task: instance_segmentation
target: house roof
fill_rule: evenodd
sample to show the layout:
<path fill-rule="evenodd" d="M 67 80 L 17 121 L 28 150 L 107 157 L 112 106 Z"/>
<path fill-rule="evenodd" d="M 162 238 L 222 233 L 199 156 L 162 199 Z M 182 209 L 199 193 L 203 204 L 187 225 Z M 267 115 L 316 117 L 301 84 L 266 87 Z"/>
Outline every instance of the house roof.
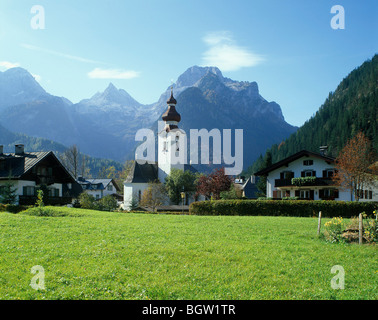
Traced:
<path fill-rule="evenodd" d="M 245 183 L 242 188 L 244 192 L 245 197 L 249 199 L 253 199 L 258 198 L 257 194 L 258 190 L 256 183 L 253 183 L 252 182 L 252 178 L 250 177 Z M 257 176 L 256 178 L 256 182 L 258 181 Z"/>
<path fill-rule="evenodd" d="M 254 175 L 259 176 L 263 176 L 274 170 L 283 166 L 286 166 L 287 164 L 296 160 L 303 157 L 313 157 L 321 159 L 329 163 L 333 163 L 335 162 L 335 158 L 323 155 L 319 153 L 312 152 L 312 151 L 303 150 L 282 160 L 266 168 L 255 173 L 254 174 Z"/>
<path fill-rule="evenodd" d="M 45 152 L 26 152 L 22 154 L 13 154 L 15 153 L 4 154 L 0 156 L 0 161 L 6 164 L 0 167 L 0 179 L 9 179 L 9 175 L 11 174 L 10 179 L 22 179 L 23 176 L 30 172 L 30 170 L 43 160 L 51 157 L 58 165 L 62 169 L 66 176 L 66 180 L 70 182 L 74 182 L 75 180 L 62 164 L 52 151 Z"/>
<path fill-rule="evenodd" d="M 91 179 L 84 179 L 80 178 L 76 181 L 80 184 L 83 185 L 96 185 L 99 187 L 95 190 L 103 190 L 112 182 L 115 187 L 117 191 L 121 191 L 119 187 L 114 180 L 115 179 L 95 179 L 89 178 Z"/>

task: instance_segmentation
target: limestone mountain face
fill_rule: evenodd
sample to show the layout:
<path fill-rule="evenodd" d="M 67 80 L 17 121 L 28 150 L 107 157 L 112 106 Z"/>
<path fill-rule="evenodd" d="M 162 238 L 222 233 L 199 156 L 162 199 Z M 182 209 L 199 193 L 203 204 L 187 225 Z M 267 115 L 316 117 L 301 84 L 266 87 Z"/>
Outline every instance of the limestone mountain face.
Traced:
<path fill-rule="evenodd" d="M 73 104 L 66 98 L 49 95 L 25 69 L 14 68 L 0 74 L 0 124 L 11 131 L 56 141 L 67 146 L 77 144 L 82 152 L 92 156 L 113 159 L 119 161 L 133 158 L 136 145 L 135 134 L 140 128 L 153 128 L 157 130 L 157 124 L 167 107 L 166 102 L 171 92 L 171 86 L 162 94 L 156 103 L 144 105 L 133 99 L 124 89 L 117 89 L 112 83 L 102 92 L 97 93 L 92 97 Z M 256 82 L 236 81 L 224 77 L 218 68 L 193 66 L 185 71 L 172 86 L 177 103 L 176 109 L 182 115 L 179 127 L 188 132 L 192 129 L 244 129 L 244 164 L 249 165 L 272 144 L 281 142 L 297 129 L 285 122 L 280 106 L 275 102 L 268 102 L 261 96 Z"/>

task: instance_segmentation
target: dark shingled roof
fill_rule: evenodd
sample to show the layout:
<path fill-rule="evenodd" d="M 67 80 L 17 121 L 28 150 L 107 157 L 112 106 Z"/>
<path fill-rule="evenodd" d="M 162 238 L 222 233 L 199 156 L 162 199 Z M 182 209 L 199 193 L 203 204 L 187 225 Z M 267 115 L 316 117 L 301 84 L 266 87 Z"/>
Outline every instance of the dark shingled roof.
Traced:
<path fill-rule="evenodd" d="M 158 180 L 158 164 L 156 163 L 149 164 L 147 163 L 143 164 L 139 164 L 139 163 L 135 161 L 130 171 L 130 172 L 125 181 L 125 183 L 147 183 Z M 197 171 L 194 167 L 188 164 L 184 165 L 184 171 L 188 170 L 194 173 L 198 172 Z"/>
<path fill-rule="evenodd" d="M 50 151 L 48 152 L 31 152 L 25 153 L 21 155 L 9 154 L 4 154 L 0 156 L 0 162 L 2 159 L 6 163 L 12 162 L 12 170 L 11 174 L 12 178 L 19 178 L 28 171 L 32 168 L 39 162 L 50 154 L 54 153 Z M 0 179 L 5 178 L 9 178 L 9 168 L 6 164 L 0 171 Z"/>
<path fill-rule="evenodd" d="M 256 183 L 252 183 L 251 178 L 251 176 L 247 181 L 242 187 L 244 192 L 245 197 L 249 199 L 256 199 L 259 197 L 257 196 L 258 190 L 256 184 L 258 181 L 258 177 L 256 177 Z"/>
<path fill-rule="evenodd" d="M 146 183 L 157 180 L 158 178 L 158 167 L 156 163 L 148 164 L 150 163 L 140 164 L 136 161 L 135 161 L 130 171 L 130 172 L 125 181 L 125 183 Z"/>

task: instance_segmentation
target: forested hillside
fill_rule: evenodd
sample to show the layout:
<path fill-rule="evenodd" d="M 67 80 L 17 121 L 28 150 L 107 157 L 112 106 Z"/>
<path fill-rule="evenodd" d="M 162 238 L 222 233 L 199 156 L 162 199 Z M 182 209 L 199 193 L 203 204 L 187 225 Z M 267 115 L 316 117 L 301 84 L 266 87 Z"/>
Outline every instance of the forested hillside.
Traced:
<path fill-rule="evenodd" d="M 372 141 L 372 145 L 377 152 L 378 148 L 378 55 L 375 55 L 372 59 L 365 62 L 359 67 L 354 70 L 345 78 L 344 78 L 335 91 L 330 93 L 327 99 L 313 117 L 309 120 L 287 139 L 278 145 L 276 144 L 266 151 L 265 156 L 261 155 L 255 163 L 246 170 L 245 174 L 249 175 L 254 173 L 262 166 L 267 155 L 271 154 L 272 163 L 279 161 L 303 149 L 316 152 L 319 152 L 319 146 L 329 146 L 328 154 L 336 157 L 338 153 L 346 143 L 350 139 L 360 130 Z"/>

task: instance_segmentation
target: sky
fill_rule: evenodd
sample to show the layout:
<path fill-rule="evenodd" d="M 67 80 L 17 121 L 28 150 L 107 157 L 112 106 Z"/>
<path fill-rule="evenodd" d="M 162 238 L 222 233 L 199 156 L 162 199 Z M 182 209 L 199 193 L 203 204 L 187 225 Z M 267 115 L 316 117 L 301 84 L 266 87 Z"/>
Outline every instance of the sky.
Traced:
<path fill-rule="evenodd" d="M 226 77 L 239 81 L 257 81 L 261 95 L 267 100 L 276 102 L 281 106 L 286 122 L 299 127 L 316 112 L 328 96 L 348 73 L 378 52 L 378 1 L 374 0 L 285 0 L 109 0 L 0 0 L 0 71 L 17 66 L 27 69 L 48 93 L 58 96 L 63 96 L 76 103 L 104 90 L 111 81 L 117 87 L 125 90 L 140 103 L 149 104 L 156 102 L 164 91 L 186 70 L 193 65 L 218 67 Z"/>

